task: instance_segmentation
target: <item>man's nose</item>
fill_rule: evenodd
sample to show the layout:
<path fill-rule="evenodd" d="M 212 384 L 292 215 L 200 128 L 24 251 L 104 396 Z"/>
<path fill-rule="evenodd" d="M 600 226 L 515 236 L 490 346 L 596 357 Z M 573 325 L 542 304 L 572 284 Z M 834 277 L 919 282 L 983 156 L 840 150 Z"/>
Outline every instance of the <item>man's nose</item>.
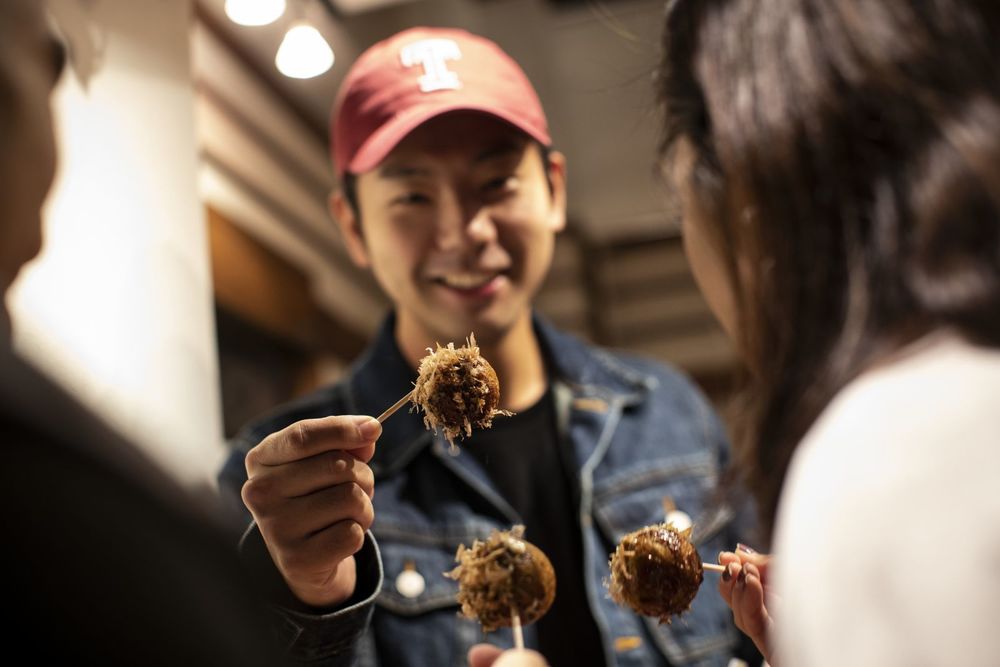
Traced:
<path fill-rule="evenodd" d="M 437 244 L 440 250 L 447 251 L 462 249 L 466 246 L 480 246 L 495 241 L 497 237 L 497 228 L 488 206 L 484 206 L 481 201 L 461 202 L 453 200 L 439 210 Z"/>
<path fill-rule="evenodd" d="M 473 243 L 480 246 L 497 240 L 497 226 L 490 207 L 477 203 L 467 215 L 467 221 L 465 227 L 465 233 L 468 239 Z"/>

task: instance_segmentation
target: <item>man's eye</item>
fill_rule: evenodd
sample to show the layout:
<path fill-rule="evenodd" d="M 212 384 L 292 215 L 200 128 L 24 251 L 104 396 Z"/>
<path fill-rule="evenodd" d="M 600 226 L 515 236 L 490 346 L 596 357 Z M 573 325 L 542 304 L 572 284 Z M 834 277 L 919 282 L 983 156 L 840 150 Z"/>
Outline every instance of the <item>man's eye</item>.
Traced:
<path fill-rule="evenodd" d="M 430 198 L 422 193 L 416 192 L 409 192 L 398 196 L 392 200 L 391 204 L 413 205 L 430 203 Z"/>
<path fill-rule="evenodd" d="M 483 191 L 488 192 L 498 192 L 513 189 L 516 185 L 516 180 L 514 176 L 503 176 L 487 181 L 482 187 Z"/>

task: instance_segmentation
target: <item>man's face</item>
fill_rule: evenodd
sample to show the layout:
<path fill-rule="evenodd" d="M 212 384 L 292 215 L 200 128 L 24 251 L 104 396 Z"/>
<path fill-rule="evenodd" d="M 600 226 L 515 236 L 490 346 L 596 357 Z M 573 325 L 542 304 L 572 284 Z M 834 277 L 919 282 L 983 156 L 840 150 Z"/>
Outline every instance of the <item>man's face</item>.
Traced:
<path fill-rule="evenodd" d="M 483 344 L 494 343 L 530 312 L 530 302 L 545 277 L 551 262 L 555 235 L 565 224 L 564 171 L 562 157 L 555 153 L 546 165 L 538 146 L 510 126 L 487 115 L 463 112 L 444 115 L 428 122 L 407 136 L 376 169 L 358 176 L 356 185 L 361 222 L 344 228 L 355 261 L 370 268 L 397 308 L 400 331 L 415 332 L 424 339 L 419 344 L 462 340 L 472 331 Z"/>
<path fill-rule="evenodd" d="M 22 266 L 39 252 L 41 245 L 41 225 L 40 210 L 53 180 L 55 165 L 55 152 L 49 96 L 62 68 L 62 51 L 49 32 L 42 15 L 42 4 L 34 0 L 4 0 L 0 9 L 0 98 L 4 107 L 0 110 L 0 183 L 4 189 L 0 201 L 0 292 L 6 292 Z"/>

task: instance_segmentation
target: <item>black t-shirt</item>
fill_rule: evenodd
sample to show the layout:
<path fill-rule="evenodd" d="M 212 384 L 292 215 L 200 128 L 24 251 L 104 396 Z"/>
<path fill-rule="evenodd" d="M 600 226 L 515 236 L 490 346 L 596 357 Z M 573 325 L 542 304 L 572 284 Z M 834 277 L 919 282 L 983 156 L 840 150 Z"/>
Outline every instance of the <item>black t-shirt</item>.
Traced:
<path fill-rule="evenodd" d="M 583 565 L 582 539 L 577 509 L 578 485 L 567 464 L 570 454 L 557 435 L 554 400 L 550 391 L 534 406 L 511 417 L 496 417 L 491 429 L 475 431 L 470 439 L 463 443 L 463 449 L 480 462 L 501 494 L 521 517 L 526 527 L 525 538 L 537 546 L 549 557 L 556 572 L 557 592 L 552 608 L 536 625 L 540 644 L 539 649 L 553 667 L 603 664 L 603 651 L 598 630 L 587 603 Z"/>

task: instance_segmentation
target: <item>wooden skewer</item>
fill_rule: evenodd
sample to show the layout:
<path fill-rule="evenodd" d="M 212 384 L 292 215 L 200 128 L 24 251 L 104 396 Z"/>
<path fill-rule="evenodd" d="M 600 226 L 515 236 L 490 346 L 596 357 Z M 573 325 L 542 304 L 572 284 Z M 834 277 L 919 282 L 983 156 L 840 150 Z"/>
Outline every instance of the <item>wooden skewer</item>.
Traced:
<path fill-rule="evenodd" d="M 411 390 L 390 407 L 377 417 L 377 421 L 382 423 L 389 417 L 411 400 L 414 394 L 414 390 Z"/>
<path fill-rule="evenodd" d="M 512 625 L 514 637 L 515 648 L 518 650 L 524 650 L 524 643 L 521 623 L 519 615 L 516 611 L 512 611 Z"/>
<path fill-rule="evenodd" d="M 718 572 L 724 572 L 726 569 L 726 567 L 722 565 L 711 563 L 703 563 L 702 568 L 706 570 Z"/>

